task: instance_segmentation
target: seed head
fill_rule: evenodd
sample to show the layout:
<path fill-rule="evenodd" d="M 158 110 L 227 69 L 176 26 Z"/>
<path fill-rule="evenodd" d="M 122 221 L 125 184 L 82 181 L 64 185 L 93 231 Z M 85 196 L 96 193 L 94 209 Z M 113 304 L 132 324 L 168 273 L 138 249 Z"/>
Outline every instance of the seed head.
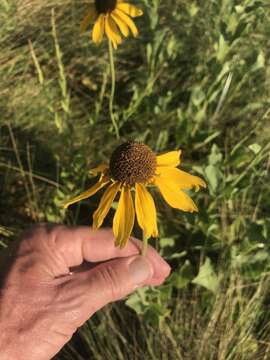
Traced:
<path fill-rule="evenodd" d="M 95 0 L 95 7 L 96 9 L 98 14 L 104 13 L 105 14 L 112 11 L 116 8 L 117 0 Z"/>
<path fill-rule="evenodd" d="M 125 142 L 115 149 L 111 157 L 110 162 L 110 173 L 114 180 L 122 182 L 132 186 L 136 183 L 145 183 L 151 180 L 155 173 L 156 167 L 156 156 L 149 147 L 141 143 L 135 142 Z"/>

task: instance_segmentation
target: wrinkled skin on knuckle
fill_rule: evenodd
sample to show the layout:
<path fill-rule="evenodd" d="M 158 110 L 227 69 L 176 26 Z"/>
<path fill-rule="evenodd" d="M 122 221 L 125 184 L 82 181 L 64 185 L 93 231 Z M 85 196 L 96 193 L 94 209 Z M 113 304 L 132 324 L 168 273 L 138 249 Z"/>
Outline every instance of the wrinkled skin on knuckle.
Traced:
<path fill-rule="evenodd" d="M 60 275 L 68 274 L 69 270 L 66 264 L 61 255 L 57 250 L 56 241 L 59 233 L 64 227 L 62 226 L 43 225 L 34 227 L 29 231 L 25 234 L 18 248 L 17 259 L 25 259 L 25 262 L 29 264 L 32 262 L 36 265 L 35 272 L 32 265 L 31 271 L 32 274 L 38 273 L 39 277 L 52 278 Z"/>
<path fill-rule="evenodd" d="M 54 244 L 58 251 L 59 256 L 61 257 L 61 261 L 66 264 L 69 263 L 69 264 L 73 264 L 72 266 L 74 267 L 79 265 L 83 262 L 83 258 L 82 247 L 78 246 L 74 246 L 72 242 L 66 240 L 61 231 L 63 227 L 58 227 L 55 232 L 54 235 Z"/>
<path fill-rule="evenodd" d="M 104 296 L 109 299 L 109 302 L 120 299 L 122 297 L 123 293 L 122 287 L 120 286 L 119 277 L 114 267 L 110 265 L 109 265 L 99 268 L 95 275 L 98 279 L 94 280 L 104 285 L 104 291 L 105 295 Z"/>

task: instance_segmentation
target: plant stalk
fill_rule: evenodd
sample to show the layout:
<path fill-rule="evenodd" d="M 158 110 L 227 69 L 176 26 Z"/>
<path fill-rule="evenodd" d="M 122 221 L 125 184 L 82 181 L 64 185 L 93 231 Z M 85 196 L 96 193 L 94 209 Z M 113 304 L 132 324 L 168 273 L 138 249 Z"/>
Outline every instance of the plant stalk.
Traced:
<path fill-rule="evenodd" d="M 114 115 L 113 108 L 114 99 L 115 91 L 115 67 L 114 60 L 113 49 L 111 40 L 108 40 L 109 50 L 110 71 L 111 73 L 111 92 L 109 102 L 109 108 L 110 116 L 117 140 L 118 139 L 120 138 L 119 133 L 119 129 Z"/>
<path fill-rule="evenodd" d="M 142 256 L 146 256 L 148 244 L 148 238 L 145 237 L 145 235 L 143 235 L 143 241 L 141 253 Z"/>

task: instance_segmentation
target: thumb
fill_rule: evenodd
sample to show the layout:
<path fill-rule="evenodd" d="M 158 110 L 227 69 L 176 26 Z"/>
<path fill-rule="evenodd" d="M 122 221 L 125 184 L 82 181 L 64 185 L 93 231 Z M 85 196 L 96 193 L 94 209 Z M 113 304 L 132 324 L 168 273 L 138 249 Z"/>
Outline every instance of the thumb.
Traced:
<path fill-rule="evenodd" d="M 84 273 L 78 274 L 79 278 L 77 284 L 79 292 L 84 299 L 82 308 L 83 316 L 85 321 L 97 311 L 110 302 L 121 299 L 132 292 L 137 288 L 146 284 L 152 277 L 154 272 L 151 264 L 149 260 L 142 256 L 131 256 L 133 257 L 120 258 L 103 263 Z"/>

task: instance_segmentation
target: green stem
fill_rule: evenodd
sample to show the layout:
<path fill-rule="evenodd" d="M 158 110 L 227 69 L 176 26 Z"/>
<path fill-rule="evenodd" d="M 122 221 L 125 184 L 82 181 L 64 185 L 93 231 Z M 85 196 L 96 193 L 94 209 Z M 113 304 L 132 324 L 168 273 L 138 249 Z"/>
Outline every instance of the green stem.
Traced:
<path fill-rule="evenodd" d="M 115 131 L 116 137 L 118 139 L 120 138 L 119 134 L 119 130 L 113 111 L 113 106 L 115 91 L 115 71 L 114 60 L 112 43 L 109 39 L 108 41 L 109 47 L 109 58 L 110 62 L 111 78 L 111 92 L 109 102 L 109 110 L 112 123 Z"/>
<path fill-rule="evenodd" d="M 148 240 L 144 235 L 143 237 L 143 243 L 141 253 L 142 256 L 146 256 L 148 244 Z"/>

